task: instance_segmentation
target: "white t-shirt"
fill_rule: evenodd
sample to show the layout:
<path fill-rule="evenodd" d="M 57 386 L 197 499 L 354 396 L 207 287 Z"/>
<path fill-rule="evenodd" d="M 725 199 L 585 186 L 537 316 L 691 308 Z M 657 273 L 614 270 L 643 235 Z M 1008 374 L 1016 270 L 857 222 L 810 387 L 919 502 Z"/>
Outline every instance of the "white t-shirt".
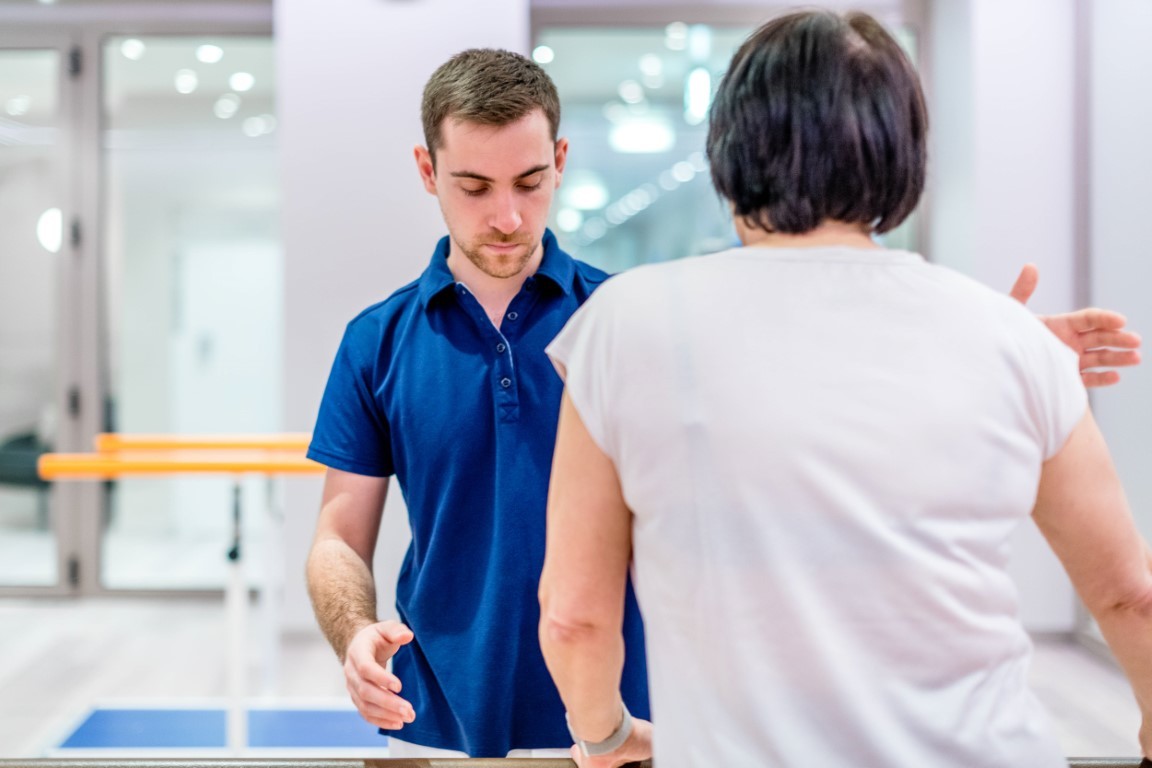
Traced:
<path fill-rule="evenodd" d="M 1042 462 L 1056 453 L 1085 414 L 1086 400 L 1075 356 L 1019 303 L 909 252 L 841 248 L 744 249 L 630 270 L 601 286 L 548 349 L 591 436 L 616 465 L 633 519 L 635 579 L 646 627 L 657 764 L 662 767 L 819 766 L 1066 766 L 1044 711 L 1025 685 L 1031 644 L 1018 620 L 1016 592 L 1007 572 L 1010 535 L 1033 508 Z"/>

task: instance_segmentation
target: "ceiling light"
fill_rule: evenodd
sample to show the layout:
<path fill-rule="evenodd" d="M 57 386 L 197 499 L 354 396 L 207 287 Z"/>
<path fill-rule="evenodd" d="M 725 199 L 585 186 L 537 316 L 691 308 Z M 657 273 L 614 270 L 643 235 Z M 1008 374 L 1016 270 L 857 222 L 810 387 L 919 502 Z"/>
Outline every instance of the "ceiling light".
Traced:
<path fill-rule="evenodd" d="M 195 91 L 198 86 L 198 77 L 195 71 L 188 69 L 181 69 L 176 72 L 174 81 L 176 90 L 182 94 L 189 94 Z"/>
<path fill-rule="evenodd" d="M 219 118 L 224 119 L 228 119 L 234 116 L 238 110 L 241 103 L 240 97 L 232 93 L 226 93 L 217 100 L 214 106 L 214 114 Z"/>
<path fill-rule="evenodd" d="M 617 124 L 609 132 L 609 144 L 616 151 L 622 153 L 658 153 L 670 150 L 675 142 L 675 135 L 670 125 L 664 120 L 657 117 L 635 117 Z"/>
<path fill-rule="evenodd" d="M 666 170 L 659 175 L 659 184 L 661 188 L 667 191 L 672 191 L 679 187 L 681 182 L 676 178 L 670 170 Z"/>
<path fill-rule="evenodd" d="M 690 155 L 687 159 L 699 173 L 708 170 L 709 166 L 707 158 L 704 152 L 700 151 L 696 151 Z"/>
<path fill-rule="evenodd" d="M 546 45 L 538 45 L 532 52 L 532 59 L 539 64 L 549 64 L 554 60 L 555 56 L 554 50 L 550 47 Z"/>
<path fill-rule="evenodd" d="M 196 56 L 199 61 L 203 63 L 217 63 L 223 58 L 224 52 L 222 48 L 216 45 L 208 44 L 199 46 L 196 50 Z"/>
<path fill-rule="evenodd" d="M 644 100 L 644 89 L 639 83 L 634 80 L 625 80 L 619 85 L 618 90 L 621 99 L 627 103 L 632 104 L 638 104 Z"/>
<path fill-rule="evenodd" d="M 691 163 L 686 161 L 682 161 L 677 163 L 672 167 L 671 172 L 674 179 L 682 183 L 690 182 L 695 176 L 697 172 Z"/>
<path fill-rule="evenodd" d="M 690 58 L 696 62 L 705 62 L 711 54 L 712 48 L 712 32 L 708 26 L 701 24 L 696 24 L 689 29 L 687 35 L 687 48 Z"/>
<path fill-rule="evenodd" d="M 682 22 L 673 22 L 665 27 L 665 45 L 669 50 L 680 51 L 685 49 L 687 45 L 688 29 L 687 25 Z"/>
<path fill-rule="evenodd" d="M 626 199 L 630 207 L 637 212 L 645 210 L 654 200 L 653 196 L 646 190 L 642 189 L 638 189 L 629 193 L 625 199 Z"/>
<path fill-rule="evenodd" d="M 592 239 L 597 239 L 605 235 L 608 227 L 602 218 L 596 218 L 587 222 L 584 226 L 583 231 L 586 236 Z"/>
<path fill-rule="evenodd" d="M 690 72 L 685 82 L 684 101 L 684 112 L 685 120 L 691 125 L 698 125 L 706 119 L 711 102 L 711 76 L 708 70 L 702 67 L 697 67 Z"/>
<path fill-rule="evenodd" d="M 244 120 L 241 127 L 242 132 L 247 136 L 251 138 L 255 138 L 272 133 L 275 129 L 277 124 L 276 117 L 266 114 L 261 116 L 250 117 Z"/>
<path fill-rule="evenodd" d="M 663 61 L 658 55 L 649 53 L 641 57 L 639 63 L 639 67 L 642 74 L 654 77 L 663 74 Z"/>
<path fill-rule="evenodd" d="M 663 87 L 665 80 L 663 74 L 655 75 L 644 74 L 641 79 L 644 86 L 652 91 Z"/>
<path fill-rule="evenodd" d="M 42 213 L 37 222 L 37 237 L 41 246 L 51 253 L 59 253 L 63 240 L 62 211 L 58 208 L 50 208 Z"/>
<path fill-rule="evenodd" d="M 602 208 L 607 204 L 609 195 L 607 188 L 599 176 L 593 172 L 581 169 L 567 173 L 560 192 L 561 201 L 567 207 L 579 210 L 597 210 Z"/>
<path fill-rule="evenodd" d="M 19 95 L 9 99 L 5 105 L 5 110 L 9 116 L 23 116 L 30 110 L 31 98 L 27 95 Z"/>
<path fill-rule="evenodd" d="M 146 52 L 146 46 L 140 39 L 130 38 L 123 41 L 120 46 L 121 54 L 126 58 L 133 61 L 140 60 Z"/>
<path fill-rule="evenodd" d="M 229 84 L 232 90 L 241 92 L 245 92 L 249 90 L 254 86 L 255 78 L 250 73 L 244 72 L 235 72 L 229 79 Z"/>
<path fill-rule="evenodd" d="M 580 211 L 570 208 L 562 208 L 557 212 L 556 219 L 557 226 L 561 231 L 568 232 L 573 232 L 577 230 L 582 226 L 584 218 Z"/>
<path fill-rule="evenodd" d="M 628 118 L 631 114 L 628 107 L 615 101 L 603 105 L 602 113 L 605 118 L 611 122 L 619 122 Z"/>

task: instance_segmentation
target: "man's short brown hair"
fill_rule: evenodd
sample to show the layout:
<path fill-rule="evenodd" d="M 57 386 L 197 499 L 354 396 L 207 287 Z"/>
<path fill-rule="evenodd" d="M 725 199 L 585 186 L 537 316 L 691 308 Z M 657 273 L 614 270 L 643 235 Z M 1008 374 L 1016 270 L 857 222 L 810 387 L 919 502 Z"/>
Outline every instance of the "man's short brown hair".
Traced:
<path fill-rule="evenodd" d="M 426 145 L 434 162 L 436 151 L 442 144 L 441 126 L 446 119 L 492 126 L 504 126 L 516 121 L 537 109 L 541 109 L 548 120 L 553 141 L 557 140 L 560 117 L 559 97 L 554 83 L 541 67 L 526 57 L 510 51 L 494 49 L 469 49 L 455 55 L 435 71 L 424 88 L 421 112 Z"/>

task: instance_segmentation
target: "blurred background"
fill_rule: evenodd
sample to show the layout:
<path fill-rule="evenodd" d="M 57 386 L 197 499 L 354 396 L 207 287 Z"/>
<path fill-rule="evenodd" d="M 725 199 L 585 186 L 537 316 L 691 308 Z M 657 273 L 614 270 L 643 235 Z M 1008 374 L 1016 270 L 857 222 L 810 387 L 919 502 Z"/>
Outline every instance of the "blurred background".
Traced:
<path fill-rule="evenodd" d="M 161 478 L 47 485 L 35 475 L 35 458 L 44 451 L 87 451 L 98 432 L 231 433 L 310 431 L 332 358 L 347 320 L 419 274 L 443 228 L 435 202 L 419 185 L 410 150 L 421 141 L 418 98 L 428 74 L 453 53 L 471 46 L 503 47 L 528 53 L 553 76 L 563 100 L 562 132 L 572 143 L 550 224 L 568 251 L 609 271 L 719 250 L 735 243 L 725 209 L 711 188 L 703 152 L 709 102 L 733 51 L 754 27 L 790 6 L 771 2 L 648 0 L 274 0 L 0 0 L 0 657 L 25 646 L 27 633 L 70 624 L 70 608 L 152 627 L 203 614 L 208 645 L 226 576 L 232 478 Z M 871 11 L 895 33 L 922 72 L 932 118 L 929 190 L 915 216 L 884 239 L 1006 292 L 1024 262 L 1039 264 L 1042 283 L 1030 306 L 1043 314 L 1096 304 L 1123 311 L 1136 331 L 1152 330 L 1152 267 L 1145 234 L 1152 201 L 1152 88 L 1152 3 L 1142 0 L 836 0 L 823 6 Z M 250 586 L 260 618 L 251 640 L 262 692 L 283 694 L 283 649 L 300 648 L 324 695 L 340 696 L 339 668 L 322 647 L 304 591 L 302 565 L 319 505 L 319 479 L 245 479 Z M 1091 397 L 1143 533 L 1152 537 L 1152 374 L 1147 363 Z M 1038 534 L 1028 526 L 1016 537 L 1014 562 L 1024 622 L 1038 639 L 1056 638 L 1107 662 L 1096 631 Z M 61 727 L 59 707 L 28 710 L 34 675 L 18 661 L 0 667 L 0 718 L 24 739 L 0 738 L 0 757 L 41 754 Z M 378 559 L 381 610 L 387 612 L 407 534 L 402 499 L 391 494 Z"/>

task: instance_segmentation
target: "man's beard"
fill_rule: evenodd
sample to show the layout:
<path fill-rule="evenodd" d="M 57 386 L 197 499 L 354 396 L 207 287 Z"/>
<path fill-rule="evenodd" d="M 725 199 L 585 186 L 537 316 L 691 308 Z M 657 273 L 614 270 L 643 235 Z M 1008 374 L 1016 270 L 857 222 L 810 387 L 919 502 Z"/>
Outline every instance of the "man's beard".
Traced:
<path fill-rule="evenodd" d="M 483 242 L 467 246 L 462 246 L 461 250 L 470 262 L 483 273 L 492 277 L 504 279 L 514 277 L 523 271 L 538 247 L 539 243 L 534 244 L 519 238 L 489 238 Z M 523 248 L 504 254 L 499 254 L 482 249 L 485 243 L 497 245 L 519 245 Z"/>

